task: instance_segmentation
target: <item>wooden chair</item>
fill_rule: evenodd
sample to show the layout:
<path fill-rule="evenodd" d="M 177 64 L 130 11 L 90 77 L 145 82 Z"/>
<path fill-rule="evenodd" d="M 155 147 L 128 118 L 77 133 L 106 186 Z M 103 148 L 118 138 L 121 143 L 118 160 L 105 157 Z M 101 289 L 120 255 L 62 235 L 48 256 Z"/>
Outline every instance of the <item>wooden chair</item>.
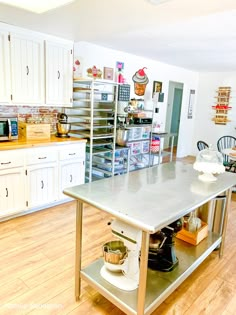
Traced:
<path fill-rule="evenodd" d="M 198 141 L 197 143 L 197 147 L 199 151 L 200 151 L 204 149 L 209 148 L 209 146 L 206 142 L 202 141 Z"/>
<path fill-rule="evenodd" d="M 224 165 L 227 166 L 230 164 L 230 157 L 226 154 L 223 153 L 223 150 L 229 148 L 235 147 L 236 145 L 236 137 L 227 135 L 229 136 L 222 136 L 222 137 L 218 139 L 217 143 L 217 147 L 218 151 L 222 153 L 224 162 Z"/>

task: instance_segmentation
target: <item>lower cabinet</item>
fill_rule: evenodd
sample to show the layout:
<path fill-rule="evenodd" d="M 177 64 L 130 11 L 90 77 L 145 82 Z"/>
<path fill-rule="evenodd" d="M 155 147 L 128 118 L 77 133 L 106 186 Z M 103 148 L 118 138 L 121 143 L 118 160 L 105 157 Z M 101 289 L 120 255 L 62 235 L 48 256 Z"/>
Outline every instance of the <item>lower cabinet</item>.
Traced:
<path fill-rule="evenodd" d="M 66 150 L 60 150 L 59 155 L 59 199 L 66 199 L 69 197 L 65 195 L 63 193 L 64 188 L 73 186 L 83 184 L 85 180 L 85 146 L 82 144 L 78 145 L 71 145 L 66 148 Z"/>
<path fill-rule="evenodd" d="M 84 167 L 85 163 L 79 160 L 71 160 L 73 161 L 69 161 L 61 163 L 60 168 L 60 174 L 61 178 L 60 182 L 59 199 L 65 199 L 69 198 L 67 196 L 63 194 L 63 190 L 67 187 L 70 187 L 84 183 Z M 79 168 L 80 172 L 77 172 Z"/>
<path fill-rule="evenodd" d="M 19 167 L 21 168 L 16 168 L 4 170 L 5 171 L 0 171 L 0 218 L 6 216 L 11 215 L 20 211 L 26 208 L 25 191 L 25 187 L 24 183 L 25 177 L 25 172 L 23 167 Z"/>
<path fill-rule="evenodd" d="M 57 164 L 49 164 L 45 163 L 45 164 L 28 167 L 27 176 L 28 181 L 27 185 L 28 189 L 27 193 L 28 197 L 28 207 L 31 208 L 36 207 L 53 202 L 57 200 L 57 182 L 58 184 L 57 177 Z"/>
<path fill-rule="evenodd" d="M 83 184 L 85 180 L 85 143 L 81 142 L 77 144 L 59 145 L 36 148 L 2 151 L 0 153 L 0 219 L 12 216 L 19 213 L 24 212 L 38 210 L 51 205 L 56 202 L 62 202 L 69 198 L 63 194 L 63 189 L 67 187 Z"/>

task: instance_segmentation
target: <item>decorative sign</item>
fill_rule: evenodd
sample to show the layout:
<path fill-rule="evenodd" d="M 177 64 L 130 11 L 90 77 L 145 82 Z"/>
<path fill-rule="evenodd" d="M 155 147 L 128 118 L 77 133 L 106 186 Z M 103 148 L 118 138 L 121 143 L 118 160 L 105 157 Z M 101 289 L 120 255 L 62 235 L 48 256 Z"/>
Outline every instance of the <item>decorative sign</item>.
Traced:
<path fill-rule="evenodd" d="M 195 97 L 195 90 L 191 89 L 190 90 L 189 101 L 188 108 L 188 112 L 187 117 L 188 119 L 192 119 L 193 110 L 193 106 Z"/>
<path fill-rule="evenodd" d="M 105 67 L 104 66 L 104 71 L 103 78 L 107 80 L 113 80 L 114 72 L 113 68 Z"/>
<path fill-rule="evenodd" d="M 91 67 L 93 68 L 88 68 L 87 71 L 87 76 L 90 77 L 97 78 L 101 78 L 102 76 L 102 71 L 95 66 Z"/>

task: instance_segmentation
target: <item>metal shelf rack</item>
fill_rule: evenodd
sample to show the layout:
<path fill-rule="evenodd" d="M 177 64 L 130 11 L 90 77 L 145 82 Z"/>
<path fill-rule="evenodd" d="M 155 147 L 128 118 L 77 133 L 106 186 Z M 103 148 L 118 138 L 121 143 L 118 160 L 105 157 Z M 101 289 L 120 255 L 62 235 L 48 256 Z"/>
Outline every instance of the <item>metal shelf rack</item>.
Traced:
<path fill-rule="evenodd" d="M 87 139 L 86 150 L 86 169 L 85 176 L 86 182 L 90 182 L 95 179 L 107 177 L 115 175 L 116 173 L 117 166 L 115 162 L 115 150 L 117 110 L 117 91 L 118 87 L 117 83 L 99 80 L 89 79 L 87 80 L 75 80 L 73 87 L 73 107 L 65 109 L 71 128 L 70 134 L 76 137 Z M 101 154 L 106 156 L 107 152 L 110 154 L 109 159 L 101 158 Z"/>

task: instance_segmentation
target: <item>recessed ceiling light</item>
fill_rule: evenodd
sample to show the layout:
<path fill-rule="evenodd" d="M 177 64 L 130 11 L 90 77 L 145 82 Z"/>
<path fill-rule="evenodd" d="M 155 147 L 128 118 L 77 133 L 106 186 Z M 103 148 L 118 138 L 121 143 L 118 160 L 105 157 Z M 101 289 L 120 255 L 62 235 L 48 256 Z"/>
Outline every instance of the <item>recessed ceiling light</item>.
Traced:
<path fill-rule="evenodd" d="M 0 3 L 20 8 L 26 10 L 31 11 L 35 13 L 43 13 L 50 10 L 66 5 L 74 1 L 75 0 L 41 0 L 37 1 L 29 0 L 0 0 Z"/>
<path fill-rule="evenodd" d="M 166 2 L 171 1 L 169 0 L 148 0 L 148 2 L 150 2 L 152 4 L 156 5 Z"/>

